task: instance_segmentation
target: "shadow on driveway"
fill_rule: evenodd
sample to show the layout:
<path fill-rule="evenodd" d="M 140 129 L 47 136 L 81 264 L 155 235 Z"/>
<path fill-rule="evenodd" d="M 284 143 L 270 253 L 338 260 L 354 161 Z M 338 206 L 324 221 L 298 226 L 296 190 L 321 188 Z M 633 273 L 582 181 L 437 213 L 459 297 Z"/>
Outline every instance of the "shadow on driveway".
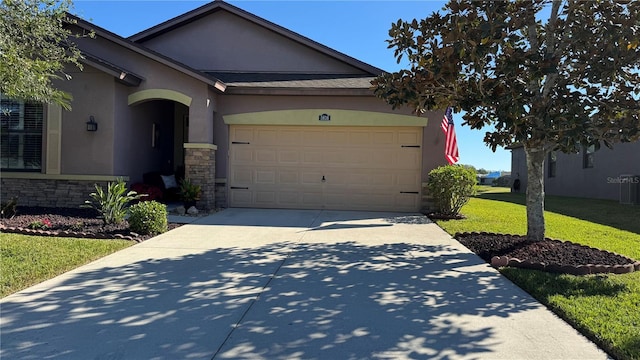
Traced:
<path fill-rule="evenodd" d="M 503 290 L 504 280 L 474 255 L 445 245 L 434 246 L 399 243 L 372 246 L 349 242 L 292 245 L 288 242 L 261 246 L 220 248 L 168 259 L 139 261 L 123 266 L 69 274 L 56 286 L 23 292 L 2 301 L 2 359 L 80 358 L 85 359 L 155 359 L 230 358 L 284 359 L 431 358 L 482 357 L 500 343 L 491 325 L 483 323 L 483 319 L 504 318 L 539 307 L 532 298 Z"/>

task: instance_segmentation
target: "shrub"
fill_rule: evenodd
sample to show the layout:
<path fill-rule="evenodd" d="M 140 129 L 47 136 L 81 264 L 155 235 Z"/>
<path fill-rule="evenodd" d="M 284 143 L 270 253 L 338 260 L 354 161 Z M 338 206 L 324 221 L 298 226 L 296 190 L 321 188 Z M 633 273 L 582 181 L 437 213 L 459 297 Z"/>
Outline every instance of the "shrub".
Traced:
<path fill-rule="evenodd" d="M 459 214 L 460 209 L 467 203 L 470 197 L 475 194 L 477 181 L 476 174 L 472 171 L 463 167 L 454 165 L 448 165 L 439 167 L 430 171 L 427 186 L 429 194 L 433 199 L 438 213 L 443 215 L 452 216 Z"/>
<path fill-rule="evenodd" d="M 143 235 L 148 234 L 159 234 L 167 231 L 167 214 L 166 205 L 160 203 L 155 201 L 145 201 L 132 205 L 129 210 L 130 214 L 128 221 L 131 232 L 132 231 Z"/>
<path fill-rule="evenodd" d="M 114 183 L 108 182 L 106 193 L 99 185 L 95 184 L 96 192 L 90 194 L 91 200 L 86 200 L 82 207 L 93 208 L 99 212 L 105 224 L 117 224 L 122 222 L 126 216 L 128 203 L 133 200 L 138 200 L 141 196 L 134 191 L 127 192 L 126 186 L 124 180 L 120 178 Z"/>
<path fill-rule="evenodd" d="M 509 187 L 511 183 L 511 177 L 509 176 L 501 176 L 493 182 L 492 186 L 505 187 Z"/>
<path fill-rule="evenodd" d="M 200 199 L 201 189 L 200 185 L 194 184 L 188 179 L 183 179 L 180 184 L 180 195 L 183 201 L 188 202 L 192 201 L 196 201 Z"/>

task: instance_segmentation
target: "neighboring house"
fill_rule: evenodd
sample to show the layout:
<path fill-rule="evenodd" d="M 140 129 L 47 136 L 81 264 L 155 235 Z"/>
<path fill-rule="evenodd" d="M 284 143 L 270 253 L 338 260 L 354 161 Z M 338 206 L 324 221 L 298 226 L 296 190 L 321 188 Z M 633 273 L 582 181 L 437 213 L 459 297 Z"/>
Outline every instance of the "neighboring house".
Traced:
<path fill-rule="evenodd" d="M 618 200 L 624 203 L 640 203 L 640 140 L 632 143 L 623 143 L 615 144 L 613 150 L 603 147 L 597 151 L 593 151 L 593 147 L 584 149 L 578 154 L 566 154 L 558 152 L 551 152 L 545 161 L 545 176 L 544 181 L 546 194 L 567 196 Z M 525 153 L 523 146 L 513 146 L 512 150 L 511 179 L 520 181 L 520 192 L 525 192 L 527 185 L 527 174 Z"/>
<path fill-rule="evenodd" d="M 496 179 L 497 180 L 501 176 L 501 172 L 499 171 L 495 171 L 487 174 L 477 174 L 478 184 L 481 185 L 492 185 Z"/>
<path fill-rule="evenodd" d="M 446 163 L 443 154 L 444 138 L 439 128 L 442 112 L 429 112 L 418 118 L 407 109 L 395 110 L 373 95 L 369 82 L 384 71 L 357 60 L 222 1 L 215 1 L 125 39 L 81 19 L 69 26 L 79 34 L 95 31 L 95 39 L 86 37 L 75 40 L 84 55 L 84 71 L 69 67 L 73 79 L 55 84 L 73 95 L 72 112 L 57 107 L 28 104 L 3 98 L 1 199 L 19 197 L 18 205 L 62 206 L 76 207 L 88 198 L 94 183 L 103 184 L 122 176 L 131 184 L 143 181 L 143 174 L 156 171 L 167 173 L 184 172 L 186 177 L 204 188 L 199 205 L 206 208 L 223 207 L 306 208 L 419 211 L 423 201 L 423 184 L 430 170 Z M 88 130 L 96 123 L 97 131 Z"/>

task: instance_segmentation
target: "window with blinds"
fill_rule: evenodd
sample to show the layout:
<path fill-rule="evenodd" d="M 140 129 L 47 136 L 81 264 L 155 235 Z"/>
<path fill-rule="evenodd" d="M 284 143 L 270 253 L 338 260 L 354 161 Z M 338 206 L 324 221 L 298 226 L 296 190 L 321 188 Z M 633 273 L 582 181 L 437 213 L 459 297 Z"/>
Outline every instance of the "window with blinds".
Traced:
<path fill-rule="evenodd" d="M 40 171 L 42 168 L 42 147 L 44 112 L 44 108 L 41 103 L 20 101 L 7 98 L 0 94 L 0 122 L 1 126 L 0 135 L 0 163 L 2 170 L 35 171 Z"/>

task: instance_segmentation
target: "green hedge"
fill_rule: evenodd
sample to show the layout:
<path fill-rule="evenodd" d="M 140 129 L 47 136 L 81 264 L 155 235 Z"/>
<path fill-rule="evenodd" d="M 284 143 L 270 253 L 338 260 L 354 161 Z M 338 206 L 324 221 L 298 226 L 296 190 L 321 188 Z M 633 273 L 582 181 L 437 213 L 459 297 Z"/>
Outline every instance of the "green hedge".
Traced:
<path fill-rule="evenodd" d="M 141 234 L 159 234 L 167 231 L 167 214 L 166 205 L 160 203 L 156 201 L 146 201 L 137 203 L 129 208 L 130 216 L 128 220 L 131 231 Z"/>

